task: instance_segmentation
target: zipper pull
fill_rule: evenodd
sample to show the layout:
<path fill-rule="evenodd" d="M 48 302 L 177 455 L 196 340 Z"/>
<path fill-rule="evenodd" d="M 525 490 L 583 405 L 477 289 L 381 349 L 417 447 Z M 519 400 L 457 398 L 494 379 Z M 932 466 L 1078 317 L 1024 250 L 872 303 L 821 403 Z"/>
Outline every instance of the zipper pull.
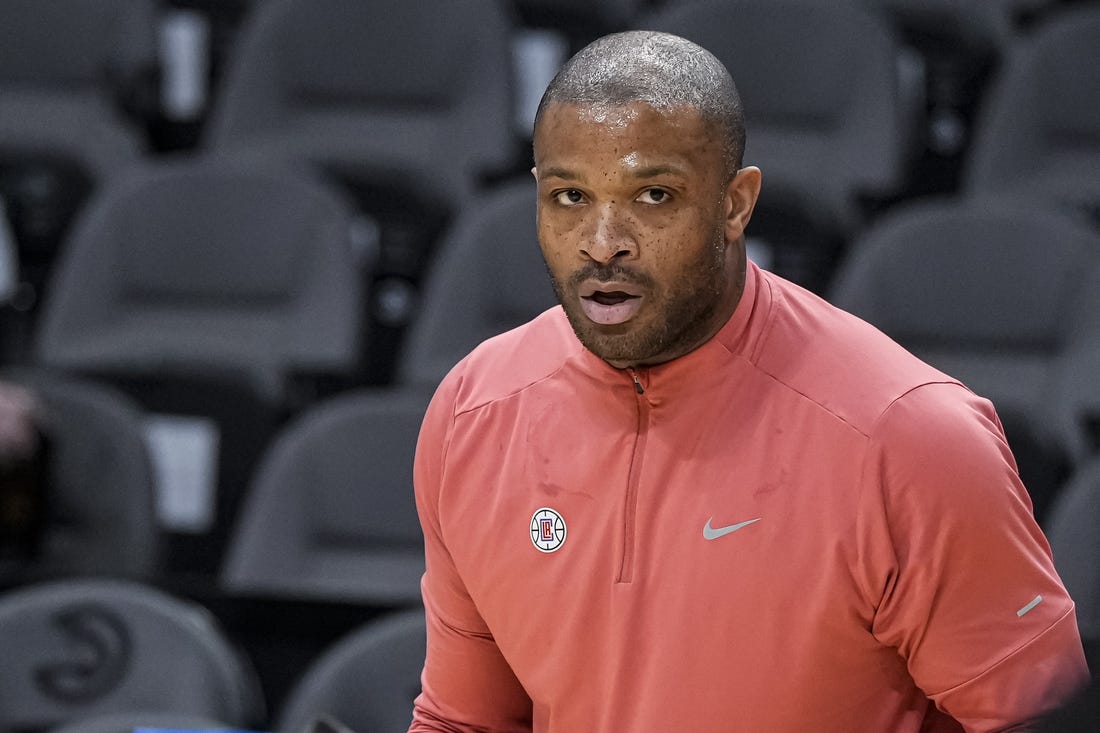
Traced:
<path fill-rule="evenodd" d="M 637 394 L 641 395 L 644 394 L 644 389 L 639 379 L 637 374 L 633 368 L 629 369 Z"/>

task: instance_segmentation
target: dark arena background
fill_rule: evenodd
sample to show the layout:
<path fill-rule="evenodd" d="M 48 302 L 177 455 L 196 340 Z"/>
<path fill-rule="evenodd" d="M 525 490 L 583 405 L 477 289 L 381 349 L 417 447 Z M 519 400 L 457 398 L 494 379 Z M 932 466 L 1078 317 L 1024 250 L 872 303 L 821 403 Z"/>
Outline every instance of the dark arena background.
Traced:
<path fill-rule="evenodd" d="M 121 733 L 141 727 L 399 733 L 407 728 L 425 649 L 419 583 L 424 557 L 412 491 L 412 458 L 421 417 L 436 384 L 474 345 L 555 305 L 535 235 L 530 125 L 541 91 L 570 53 L 609 31 L 642 28 L 672 31 L 706 46 L 728 66 L 745 100 L 748 135 L 746 161 L 763 169 L 764 190 L 748 231 L 748 253 L 756 262 L 859 315 L 995 403 L 1060 573 L 1074 598 L 1092 670 L 1100 665 L 1100 2 L 1030 0 L 0 0 L 0 387 L 34 399 L 34 449 L 20 452 L 5 445 L 5 411 L 20 409 L 0 394 L 0 733 Z M 1086 694 L 1061 711 L 1049 730 L 1099 730 L 1095 696 Z"/>

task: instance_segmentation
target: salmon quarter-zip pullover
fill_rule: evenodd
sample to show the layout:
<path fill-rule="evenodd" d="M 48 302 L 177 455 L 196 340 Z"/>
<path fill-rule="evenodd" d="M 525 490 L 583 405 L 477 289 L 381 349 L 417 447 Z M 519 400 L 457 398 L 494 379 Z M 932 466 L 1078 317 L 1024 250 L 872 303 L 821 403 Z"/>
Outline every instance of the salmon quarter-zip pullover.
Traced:
<path fill-rule="evenodd" d="M 750 263 L 743 296 L 732 318 L 712 339 L 683 357 L 652 367 L 617 370 L 582 347 L 559 307 L 476 348 L 441 384 L 424 420 L 415 465 L 416 498 L 425 534 L 427 567 L 422 586 L 428 625 L 428 653 L 411 731 L 534 731 L 538 733 L 916 733 L 920 731 L 996 731 L 1039 714 L 1073 691 L 1087 676 L 1072 604 L 1056 573 L 992 404 L 909 354 L 869 325 Z"/>

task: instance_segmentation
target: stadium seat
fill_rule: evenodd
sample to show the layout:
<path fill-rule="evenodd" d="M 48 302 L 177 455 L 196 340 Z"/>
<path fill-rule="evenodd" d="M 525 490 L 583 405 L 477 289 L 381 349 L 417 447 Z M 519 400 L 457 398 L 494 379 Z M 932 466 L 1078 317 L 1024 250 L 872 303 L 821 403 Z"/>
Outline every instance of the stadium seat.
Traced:
<path fill-rule="evenodd" d="M 311 725 L 322 716 L 330 717 L 353 731 L 369 731 L 373 733 L 405 733 L 412 720 L 413 699 L 420 693 L 420 677 L 426 650 L 426 631 L 423 610 L 415 609 L 372 619 L 360 628 L 339 639 L 311 664 L 290 692 L 274 726 L 275 733 L 300 733 L 311 729 Z"/>
<path fill-rule="evenodd" d="M 744 100 L 747 131 L 745 163 L 761 167 L 764 186 L 747 236 L 766 244 L 774 271 L 819 292 L 824 287 L 845 238 L 865 220 L 873 201 L 888 199 L 901 190 L 914 143 L 914 121 L 907 118 L 899 93 L 899 42 L 887 20 L 855 2 L 825 3 L 815 0 L 684 0 L 637 19 L 635 27 L 672 32 L 699 43 L 726 64 Z"/>
<path fill-rule="evenodd" d="M 202 562 L 208 570 L 215 562 L 219 543 L 204 533 L 211 529 L 221 537 L 258 452 L 283 418 L 320 396 L 357 383 L 366 345 L 362 328 L 368 266 L 356 249 L 357 218 L 341 196 L 322 183 L 286 172 L 252 171 L 224 161 L 178 161 L 143 168 L 113 183 L 92 201 L 65 246 L 36 334 L 35 364 L 108 381 L 127 392 L 152 413 L 176 419 L 157 428 L 175 451 L 186 444 L 191 453 L 176 461 L 174 476 L 188 475 L 188 491 L 209 493 L 203 486 L 216 485 L 215 505 L 197 499 L 189 516 L 172 522 L 173 528 L 200 535 L 195 551 L 212 555 Z M 158 469 L 168 452 L 156 451 Z M 159 481 L 162 491 L 171 489 L 162 474 Z M 208 455 L 220 460 L 209 471 Z"/>
<path fill-rule="evenodd" d="M 38 332 L 36 360 L 53 367 L 78 371 L 129 373 L 158 370 L 173 364 L 223 365 L 247 372 L 259 390 L 285 400 L 297 375 L 354 373 L 363 347 L 360 330 L 364 278 L 354 249 L 355 221 L 344 200 L 322 184 L 284 173 L 256 172 L 220 162 L 187 162 L 144 167 L 97 195 L 67 243 Z"/>
<path fill-rule="evenodd" d="M 988 0 L 976 3 L 969 0 L 863 0 L 870 8 L 883 12 L 898 29 L 905 43 L 916 52 L 919 63 L 920 96 L 922 108 L 915 110 L 922 120 L 923 135 L 922 146 L 926 152 L 952 162 L 950 179 L 938 182 L 912 181 L 917 186 L 939 192 L 953 191 L 957 187 L 958 163 L 970 142 L 975 111 L 983 100 L 989 84 L 1007 49 L 1026 28 L 1025 20 L 1037 17 L 1053 0 Z"/>
<path fill-rule="evenodd" d="M 422 539 L 413 504 L 412 461 L 420 422 L 432 392 L 449 369 L 484 339 L 523 323 L 556 303 L 539 247 L 535 225 L 535 184 L 530 175 L 484 190 L 467 205 L 437 249 L 438 255 L 426 277 L 423 300 L 398 363 L 395 385 L 341 396 L 313 408 L 283 433 L 266 455 L 241 514 L 223 574 L 223 586 L 233 592 L 318 600 L 341 600 L 380 605 L 418 602 L 423 560 Z"/>
<path fill-rule="evenodd" d="M 38 418 L 46 447 L 44 471 L 37 489 L 37 531 L 28 534 L 28 546 L 21 561 L 0 565 L 0 585 L 9 586 L 53 577 L 92 574 L 148 579 L 159 569 L 160 532 L 155 513 L 155 477 L 144 438 L 142 410 L 122 393 L 101 384 L 29 368 L 0 371 L 1 380 L 24 386 L 34 394 L 40 406 Z"/>
<path fill-rule="evenodd" d="M 427 275 L 420 306 L 398 360 L 395 379 L 399 384 L 435 386 L 460 359 L 486 338 L 516 327 L 557 303 L 539 246 L 536 227 L 536 185 L 530 175 L 488 189 L 464 209 L 437 248 L 437 255 Z"/>
<path fill-rule="evenodd" d="M 1052 548 L 1056 568 L 1077 607 L 1077 623 L 1093 666 L 1100 662 L 1100 456 L 1079 467 L 1062 491 L 1044 527 Z"/>
<path fill-rule="evenodd" d="M 142 584 L 101 579 L 72 579 L 22 587 L 0 595 L 0 729 L 14 731 L 43 730 L 98 715 L 139 711 L 184 714 L 219 720 L 239 728 L 258 725 L 265 716 L 263 698 L 250 662 L 240 654 L 205 608 Z"/>
<path fill-rule="evenodd" d="M 6 0 L 0 4 L 0 198 L 5 199 L 12 227 L 20 246 L 24 281 L 35 298 L 41 294 L 60 238 L 91 192 L 122 170 L 140 160 L 149 146 L 144 125 L 157 102 L 155 0 Z"/>
<path fill-rule="evenodd" d="M 1100 86 L 1083 70 L 1100 67 L 1100 7 L 1088 3 L 1053 14 L 1013 45 L 980 117 L 964 178 L 965 191 L 969 196 L 1018 195 L 1030 204 L 1046 202 L 1091 217 L 1094 224 L 1100 225 L 1100 126 Z"/>
<path fill-rule="evenodd" d="M 430 256 L 430 246 L 460 204 L 487 179 L 512 170 L 521 158 L 513 126 L 515 102 L 511 50 L 512 18 L 498 0 L 376 0 L 368 3 L 337 0 L 271 0 L 258 4 L 246 19 L 217 97 L 203 147 L 220 155 L 242 158 L 253 164 L 317 169 L 350 191 L 360 210 L 376 223 L 381 254 L 376 295 L 377 331 L 395 341 L 407 321 L 421 273 Z"/>
<path fill-rule="evenodd" d="M 1060 356 L 1100 331 L 1100 235 L 1073 218 L 1039 208 L 1021 208 L 1012 201 L 931 200 L 895 207 L 855 240 L 828 293 L 832 302 L 870 321 L 911 351 L 991 400 L 1004 417 L 1006 431 L 1015 424 L 1019 442 L 1048 455 L 1049 464 L 1057 467 L 1060 457 L 1071 459 L 1050 407 Z"/>
<path fill-rule="evenodd" d="M 1100 373 L 1100 333 L 1096 333 L 1066 351 L 1057 360 L 1051 402 L 1057 429 L 1075 463 L 1100 454 L 1100 385 L 1097 380 Z"/>
<path fill-rule="evenodd" d="M 511 110 L 509 39 L 511 20 L 494 0 L 459 0 L 442 4 L 402 0 L 350 4 L 339 0 L 270 0 L 257 4 L 240 32 L 237 52 L 230 65 L 209 132 L 209 146 L 225 152 L 256 146 L 278 159 L 315 164 L 354 174 L 355 169 L 386 171 L 392 176 L 421 175 L 437 181 L 445 201 L 479 180 L 479 176 L 510 163 L 509 130 Z M 466 30 L 477 38 L 477 44 L 468 44 Z"/>
<path fill-rule="evenodd" d="M 419 582 L 424 569 L 423 544 L 412 491 L 412 460 L 419 428 L 431 391 L 391 390 L 350 391 L 314 406 L 282 430 L 261 461 L 232 535 L 221 577 L 221 586 L 229 594 L 262 598 L 353 603 L 383 607 L 419 603 Z"/>

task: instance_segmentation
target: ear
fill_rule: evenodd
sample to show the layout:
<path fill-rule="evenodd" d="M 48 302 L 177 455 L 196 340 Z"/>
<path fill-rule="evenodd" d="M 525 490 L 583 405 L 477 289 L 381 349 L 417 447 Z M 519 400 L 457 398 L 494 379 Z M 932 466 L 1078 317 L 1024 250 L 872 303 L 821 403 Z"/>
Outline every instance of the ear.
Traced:
<path fill-rule="evenodd" d="M 742 237 L 750 219 L 761 189 L 761 170 L 754 166 L 746 166 L 738 171 L 728 184 L 725 194 L 725 235 L 727 243 L 736 241 Z"/>
<path fill-rule="evenodd" d="M 537 182 L 538 176 L 537 171 L 537 167 L 533 166 L 530 170 L 531 173 L 535 178 Z"/>

